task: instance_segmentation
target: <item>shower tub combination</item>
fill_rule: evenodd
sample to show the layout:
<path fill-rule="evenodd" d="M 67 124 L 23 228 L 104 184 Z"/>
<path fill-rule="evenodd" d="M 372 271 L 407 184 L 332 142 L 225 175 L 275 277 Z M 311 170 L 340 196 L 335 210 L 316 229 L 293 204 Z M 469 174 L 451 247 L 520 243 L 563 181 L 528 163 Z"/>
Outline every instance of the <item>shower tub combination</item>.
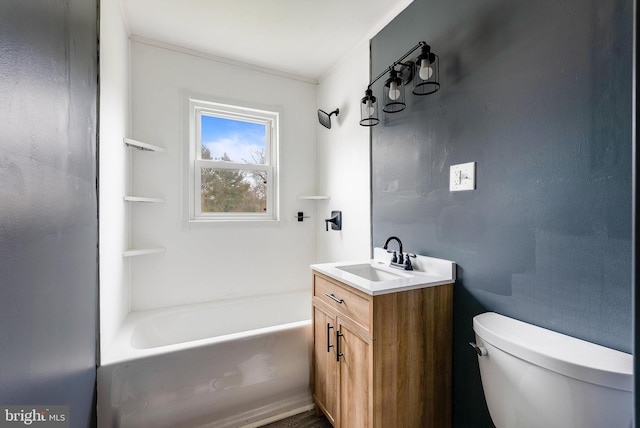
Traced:
<path fill-rule="evenodd" d="M 194 427 L 198 426 L 225 427 L 253 426 L 312 408 L 309 384 L 311 346 L 311 298 L 308 291 L 129 313 L 112 345 L 102 356 L 102 363 L 98 370 L 98 423 L 100 428 L 115 427 Z"/>

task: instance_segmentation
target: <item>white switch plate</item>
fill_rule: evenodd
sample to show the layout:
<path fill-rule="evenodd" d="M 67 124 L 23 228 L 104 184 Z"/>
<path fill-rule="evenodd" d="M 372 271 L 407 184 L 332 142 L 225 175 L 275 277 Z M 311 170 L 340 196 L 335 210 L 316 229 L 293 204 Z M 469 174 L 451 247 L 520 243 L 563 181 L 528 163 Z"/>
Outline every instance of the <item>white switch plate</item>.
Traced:
<path fill-rule="evenodd" d="M 450 166 L 450 191 L 475 190 L 475 162 L 466 163 Z"/>

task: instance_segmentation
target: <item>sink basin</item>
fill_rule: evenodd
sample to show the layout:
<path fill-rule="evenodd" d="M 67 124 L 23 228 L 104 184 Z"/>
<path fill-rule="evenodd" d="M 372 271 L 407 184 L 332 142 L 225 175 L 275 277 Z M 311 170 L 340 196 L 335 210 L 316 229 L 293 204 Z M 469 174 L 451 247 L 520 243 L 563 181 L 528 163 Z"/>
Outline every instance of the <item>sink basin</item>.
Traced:
<path fill-rule="evenodd" d="M 385 281 L 409 277 L 403 274 L 390 272 L 376 268 L 369 263 L 364 263 L 360 264 L 356 264 L 339 266 L 336 268 L 360 277 L 373 282 Z"/>
<path fill-rule="evenodd" d="M 315 271 L 372 296 L 418 289 L 426 287 L 449 284 L 455 282 L 456 267 L 454 262 L 430 257 L 419 254 L 412 258 L 413 270 L 407 271 L 390 267 L 392 255 L 382 248 L 374 247 L 373 258 L 348 261 L 312 264 L 311 268 Z"/>

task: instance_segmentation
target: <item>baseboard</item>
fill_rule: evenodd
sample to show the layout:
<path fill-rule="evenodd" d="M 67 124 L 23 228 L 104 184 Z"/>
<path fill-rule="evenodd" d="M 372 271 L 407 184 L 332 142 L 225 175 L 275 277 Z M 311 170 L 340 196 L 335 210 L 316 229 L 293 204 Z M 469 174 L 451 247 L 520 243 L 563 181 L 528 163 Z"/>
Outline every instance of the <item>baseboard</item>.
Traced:
<path fill-rule="evenodd" d="M 312 403 L 299 408 L 298 408 L 276 415 L 270 417 L 259 421 L 253 422 L 247 425 L 244 425 L 240 428 L 256 428 L 261 427 L 267 424 L 279 421 L 287 418 L 293 416 L 312 410 L 316 406 Z"/>
<path fill-rule="evenodd" d="M 221 420 L 212 421 L 208 421 L 194 425 L 198 428 L 256 428 L 309 410 L 314 408 L 312 396 L 308 392 L 238 414 L 227 417 Z"/>

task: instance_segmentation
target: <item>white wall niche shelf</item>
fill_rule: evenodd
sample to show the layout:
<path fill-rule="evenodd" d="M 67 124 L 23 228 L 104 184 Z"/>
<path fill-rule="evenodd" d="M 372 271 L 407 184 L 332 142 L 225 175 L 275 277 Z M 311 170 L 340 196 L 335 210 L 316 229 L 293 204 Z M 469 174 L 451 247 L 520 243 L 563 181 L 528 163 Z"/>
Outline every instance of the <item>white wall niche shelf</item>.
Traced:
<path fill-rule="evenodd" d="M 326 195 L 302 195 L 304 196 L 299 196 L 298 199 L 303 200 L 329 200 L 330 198 L 330 196 Z"/>
<path fill-rule="evenodd" d="M 152 203 L 163 203 L 166 201 L 162 198 L 158 198 L 146 197 L 127 195 L 129 196 L 124 196 L 124 201 L 131 202 Z"/>
<path fill-rule="evenodd" d="M 165 148 L 146 143 L 136 140 L 130 138 L 124 137 L 123 141 L 126 146 L 131 147 L 144 151 L 159 152 L 166 152 Z"/>
<path fill-rule="evenodd" d="M 123 256 L 124 258 L 155 254 L 162 253 L 166 252 L 166 249 L 162 247 L 158 247 L 156 248 L 149 248 L 131 249 L 123 252 Z"/>
<path fill-rule="evenodd" d="M 128 147 L 138 149 L 142 151 L 157 152 L 166 152 L 166 149 L 161 147 L 135 140 L 130 138 L 124 137 L 123 140 L 124 144 Z M 153 248 L 135 248 L 124 251 L 122 256 L 125 258 L 163 253 L 167 250 L 162 247 L 157 247 Z M 126 195 L 122 198 L 127 202 L 140 203 L 162 203 L 166 201 L 161 198 L 156 198 L 130 195 Z"/>

